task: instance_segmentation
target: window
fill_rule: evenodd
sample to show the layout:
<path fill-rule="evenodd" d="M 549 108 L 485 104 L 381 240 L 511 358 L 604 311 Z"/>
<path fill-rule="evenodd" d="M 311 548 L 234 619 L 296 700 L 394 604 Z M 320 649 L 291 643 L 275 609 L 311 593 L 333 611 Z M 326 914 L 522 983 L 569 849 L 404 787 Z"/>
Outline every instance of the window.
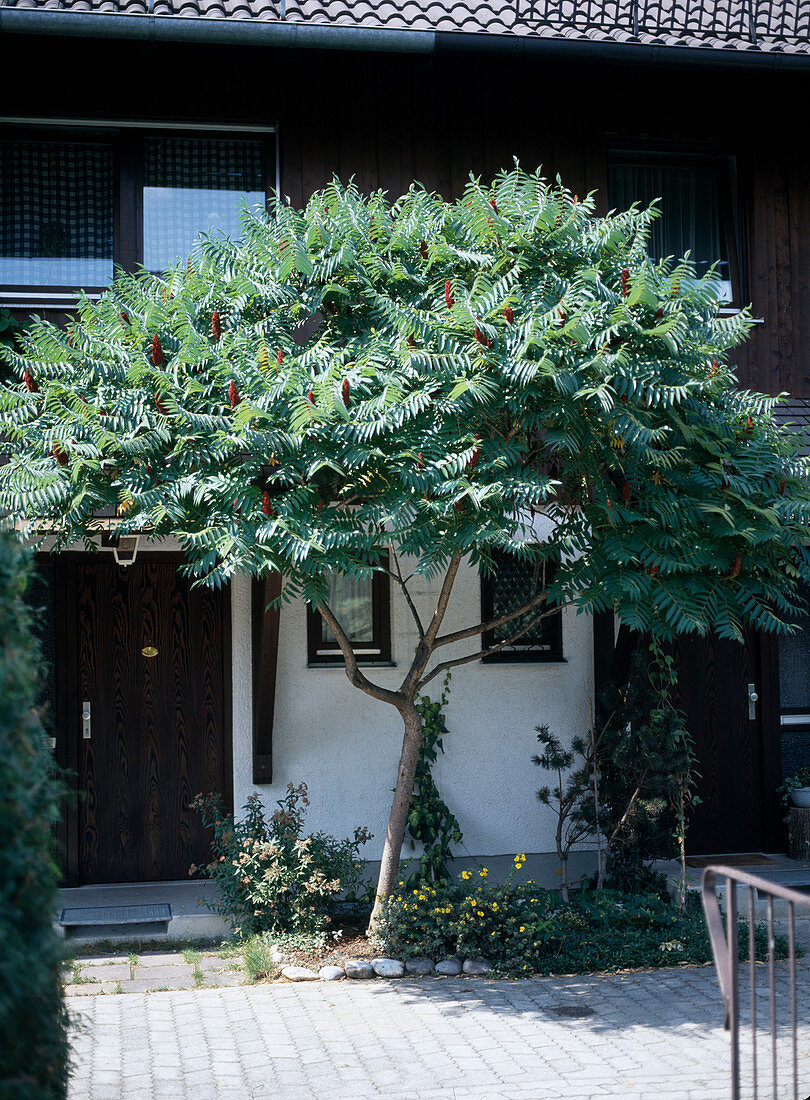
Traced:
<path fill-rule="evenodd" d="M 0 142 L 0 282 L 6 286 L 45 287 L 105 286 L 113 275 L 113 151 L 109 143 L 78 141 L 9 140 Z"/>
<path fill-rule="evenodd" d="M 717 261 L 725 306 L 742 303 L 742 293 L 738 260 L 735 167 L 733 158 L 661 152 L 624 151 L 611 153 L 609 169 L 609 200 L 612 207 L 623 210 L 635 202 L 646 205 L 657 198 L 661 216 L 652 223 L 650 249 L 653 260 L 671 256 L 680 259 L 688 250 L 700 277 Z"/>
<path fill-rule="evenodd" d="M 487 621 L 507 613 L 527 603 L 543 590 L 544 576 L 543 563 L 521 561 L 504 553 L 494 552 L 494 568 L 491 574 L 481 578 L 482 621 Z M 562 661 L 562 616 L 559 610 L 540 620 L 513 644 L 488 657 L 482 659 L 484 663 L 500 663 Z M 482 634 L 483 647 L 487 648 L 512 636 L 531 616 L 515 620 Z M 550 579 L 554 571 L 554 563 L 545 563 L 545 578 Z"/>
<path fill-rule="evenodd" d="M 71 307 L 79 287 L 98 294 L 112 279 L 114 264 L 131 271 L 141 264 L 157 273 L 189 255 L 200 235 L 212 231 L 238 237 L 240 210 L 264 205 L 268 188 L 275 187 L 275 133 L 238 132 L 200 133 L 198 128 L 171 130 L 120 124 L 56 130 L 15 124 L 6 128 L 0 141 L 0 280 L 3 305 Z"/>
<path fill-rule="evenodd" d="M 329 578 L 329 606 L 348 635 L 361 664 L 391 663 L 389 580 L 386 574 L 377 571 L 371 578 L 362 579 L 350 578 L 333 572 Z M 308 661 L 310 665 L 344 664 L 342 653 L 332 632 L 319 613 L 310 606 L 308 610 Z"/>

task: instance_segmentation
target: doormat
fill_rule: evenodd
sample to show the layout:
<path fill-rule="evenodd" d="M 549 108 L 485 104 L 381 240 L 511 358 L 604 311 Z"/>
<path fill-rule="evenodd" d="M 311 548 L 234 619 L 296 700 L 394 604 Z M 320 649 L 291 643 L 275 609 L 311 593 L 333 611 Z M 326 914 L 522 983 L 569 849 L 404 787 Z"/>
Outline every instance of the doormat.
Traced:
<path fill-rule="evenodd" d="M 83 927 L 168 922 L 173 918 L 169 904 L 159 904 L 78 908 L 62 909 L 60 924 L 65 927 L 79 926 Z"/>
<path fill-rule="evenodd" d="M 760 853 L 737 853 L 733 854 L 722 854 L 711 856 L 699 856 L 687 857 L 686 864 L 692 868 L 704 868 L 711 865 L 723 865 L 733 867 L 778 865 L 779 861 Z"/>

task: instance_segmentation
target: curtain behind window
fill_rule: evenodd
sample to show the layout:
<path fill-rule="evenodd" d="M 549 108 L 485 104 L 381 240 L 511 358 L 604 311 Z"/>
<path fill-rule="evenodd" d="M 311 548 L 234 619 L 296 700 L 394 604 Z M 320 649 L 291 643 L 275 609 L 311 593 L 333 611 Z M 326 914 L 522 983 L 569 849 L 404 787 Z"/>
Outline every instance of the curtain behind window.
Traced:
<path fill-rule="evenodd" d="M 113 176 L 111 147 L 100 143 L 29 141 L 0 141 L 0 280 L 10 285 L 104 285 L 112 276 L 113 238 Z"/>
<path fill-rule="evenodd" d="M 239 237 L 239 216 L 243 203 L 250 207 L 265 205 L 265 144 L 260 140 L 154 137 L 145 140 L 144 189 L 144 266 L 151 271 L 164 271 L 173 263 L 190 255 L 200 234 L 215 231 L 235 238 Z"/>

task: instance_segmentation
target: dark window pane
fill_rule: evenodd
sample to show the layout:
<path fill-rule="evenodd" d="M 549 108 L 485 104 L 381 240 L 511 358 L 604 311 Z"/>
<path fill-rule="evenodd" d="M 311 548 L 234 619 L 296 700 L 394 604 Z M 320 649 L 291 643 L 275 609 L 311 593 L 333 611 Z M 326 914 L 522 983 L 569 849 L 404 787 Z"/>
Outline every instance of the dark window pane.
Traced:
<path fill-rule="evenodd" d="M 810 715 L 810 614 L 803 612 L 792 620 L 799 628 L 795 633 L 788 635 L 780 635 L 778 639 L 780 694 L 780 705 L 782 710 L 801 711 Z"/>
<path fill-rule="evenodd" d="M 717 164 L 689 165 L 635 159 L 631 159 L 617 158 L 610 166 L 609 186 L 611 207 L 625 210 L 635 201 L 646 207 L 655 199 L 662 215 L 653 222 L 649 246 L 652 258 L 656 260 L 670 256 L 680 259 L 688 252 L 695 263 L 698 275 L 702 276 L 713 263 L 719 260 L 718 273 L 724 285 L 724 297 L 728 302 L 732 299 L 728 244 L 721 210 L 719 172 Z"/>
<path fill-rule="evenodd" d="M 544 582 L 543 564 L 519 560 L 506 554 L 496 553 L 494 557 L 495 566 L 492 573 L 482 580 L 482 612 L 484 620 L 497 618 L 527 604 L 542 591 Z M 493 662 L 516 660 L 562 660 L 561 612 L 557 612 L 539 620 L 511 645 L 484 660 Z M 483 644 L 487 648 L 511 638 L 535 616 L 536 612 L 532 612 L 484 633 Z M 545 563 L 545 579 L 550 580 L 554 570 L 553 563 Z"/>
<path fill-rule="evenodd" d="M 111 280 L 113 260 L 113 195 L 112 154 L 110 146 L 96 143 L 25 141 L 0 141 L 0 281 L 10 286 L 103 286 Z"/>
<path fill-rule="evenodd" d="M 188 257 L 201 233 L 216 231 L 235 238 L 239 236 L 239 216 L 243 203 L 251 208 L 265 203 L 265 144 L 257 140 L 227 140 L 196 138 L 159 138 L 146 138 L 143 203 L 144 233 L 144 266 L 151 271 L 164 271 L 176 261 Z"/>

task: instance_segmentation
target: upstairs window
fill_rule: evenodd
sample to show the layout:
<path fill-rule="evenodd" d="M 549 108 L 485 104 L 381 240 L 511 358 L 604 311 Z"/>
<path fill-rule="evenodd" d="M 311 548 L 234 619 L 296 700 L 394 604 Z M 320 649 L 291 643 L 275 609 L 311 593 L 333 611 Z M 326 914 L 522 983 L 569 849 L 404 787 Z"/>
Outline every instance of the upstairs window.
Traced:
<path fill-rule="evenodd" d="M 688 250 L 698 276 L 702 276 L 718 260 L 717 275 L 721 285 L 723 303 L 727 307 L 739 306 L 742 302 L 736 230 L 736 190 L 733 158 L 658 152 L 620 151 L 611 154 L 609 169 L 609 201 L 612 208 L 625 209 L 635 202 L 647 207 L 655 199 L 661 215 L 652 224 L 649 246 L 652 259 L 656 261 L 666 257 L 682 258 Z"/>
<path fill-rule="evenodd" d="M 236 239 L 239 235 L 239 217 L 244 203 L 250 208 L 265 204 L 266 170 L 264 143 L 260 141 L 195 138 L 149 137 L 145 139 L 144 162 L 143 217 L 144 266 L 151 271 L 162 272 L 178 260 L 189 256 L 201 234 L 214 231 Z"/>
<path fill-rule="evenodd" d="M 24 127 L 16 122 L 5 127 L 0 144 L 0 306 L 72 308 L 79 288 L 96 295 L 111 282 L 115 264 L 130 272 L 141 265 L 158 274 L 191 254 L 201 235 L 212 232 L 238 239 L 240 210 L 264 206 L 268 190 L 277 186 L 274 131 L 203 133 L 191 126 L 169 132 L 125 123 L 47 130 L 44 125 Z"/>
<path fill-rule="evenodd" d="M 494 552 L 494 568 L 488 576 L 481 578 L 481 596 L 482 618 L 484 622 L 500 617 L 528 603 L 543 591 L 544 579 L 550 580 L 554 571 L 553 563 L 540 563 L 523 561 L 501 552 Z M 485 663 L 551 662 L 563 660 L 561 610 L 541 619 L 511 645 L 505 647 L 496 653 L 481 659 Z M 533 617 L 533 612 L 524 617 L 515 619 L 482 635 L 483 648 L 488 648 L 510 638 Z"/>
<path fill-rule="evenodd" d="M 329 574 L 329 607 L 347 634 L 360 664 L 389 664 L 391 659 L 390 620 L 390 593 L 387 575 L 379 571 L 369 578 L 352 578 L 336 573 Z M 331 630 L 320 614 L 310 606 L 308 610 L 308 661 L 310 665 L 343 665 L 343 655 Z"/>
<path fill-rule="evenodd" d="M 103 287 L 112 279 L 114 250 L 113 233 L 114 210 L 113 151 L 109 143 L 62 140 L 5 140 L 0 142 L 0 282 L 5 286 L 38 287 Z"/>

